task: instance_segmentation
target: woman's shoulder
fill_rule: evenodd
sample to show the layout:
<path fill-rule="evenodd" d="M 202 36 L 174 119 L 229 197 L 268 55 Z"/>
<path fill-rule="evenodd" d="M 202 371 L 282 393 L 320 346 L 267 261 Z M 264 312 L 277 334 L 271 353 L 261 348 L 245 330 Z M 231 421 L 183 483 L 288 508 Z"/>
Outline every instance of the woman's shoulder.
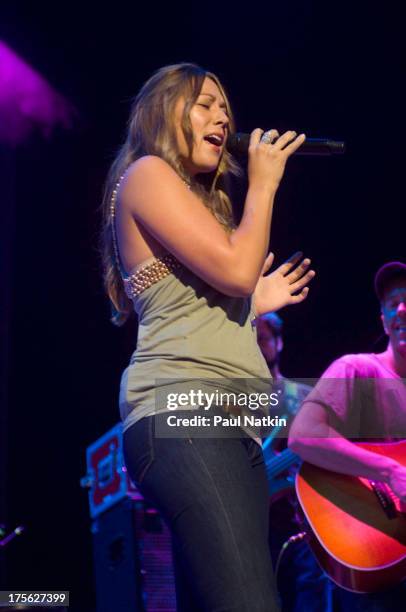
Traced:
<path fill-rule="evenodd" d="M 164 159 L 156 155 L 145 155 L 138 158 L 128 166 L 123 176 L 122 187 L 123 187 L 127 184 L 132 184 L 143 179 L 147 180 L 153 178 L 155 182 L 157 178 L 157 172 L 159 172 L 161 178 L 171 178 L 182 183 L 182 180 L 172 166 Z"/>
<path fill-rule="evenodd" d="M 123 175 L 117 190 L 117 195 L 121 206 L 135 214 L 142 211 L 147 212 L 156 206 L 161 210 L 163 202 L 177 204 L 184 199 L 188 200 L 191 194 L 185 183 L 178 174 L 166 160 L 154 155 L 145 155 L 134 161 L 127 169 Z"/>

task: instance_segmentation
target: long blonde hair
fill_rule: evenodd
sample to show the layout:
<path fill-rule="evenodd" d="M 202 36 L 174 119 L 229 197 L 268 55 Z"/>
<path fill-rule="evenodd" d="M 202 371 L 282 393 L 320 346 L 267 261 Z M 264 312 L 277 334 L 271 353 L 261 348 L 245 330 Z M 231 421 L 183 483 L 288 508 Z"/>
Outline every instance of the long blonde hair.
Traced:
<path fill-rule="evenodd" d="M 134 100 L 129 120 L 126 140 L 119 150 L 111 166 L 107 176 L 102 204 L 103 218 L 101 237 L 101 248 L 104 285 L 112 306 L 112 322 L 117 325 L 123 325 L 133 310 L 132 303 L 125 294 L 121 273 L 118 267 L 115 255 L 113 239 L 112 217 L 110 209 L 112 195 L 118 181 L 130 164 L 144 155 L 156 155 L 165 160 L 204 202 L 221 224 L 229 231 L 234 227 L 234 223 L 228 187 L 227 174 L 240 174 L 240 168 L 225 148 L 217 170 L 212 173 L 196 175 L 193 179 L 186 174 L 180 159 L 174 122 L 175 106 L 180 96 L 184 97 L 186 101 L 181 122 L 181 126 L 190 151 L 192 150 L 193 136 L 189 114 L 200 93 L 204 81 L 207 76 L 215 82 L 224 98 L 229 118 L 229 130 L 231 134 L 234 130 L 234 122 L 228 100 L 220 81 L 215 75 L 191 63 L 181 63 L 161 68 L 145 83 Z"/>

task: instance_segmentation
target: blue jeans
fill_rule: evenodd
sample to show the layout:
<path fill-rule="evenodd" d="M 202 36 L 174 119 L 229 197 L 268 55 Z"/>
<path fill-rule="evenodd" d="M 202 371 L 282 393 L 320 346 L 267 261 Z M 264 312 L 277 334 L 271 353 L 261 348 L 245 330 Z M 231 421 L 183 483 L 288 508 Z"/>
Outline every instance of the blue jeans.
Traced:
<path fill-rule="evenodd" d="M 171 530 L 174 550 L 174 562 L 178 612 L 271 612 L 279 610 L 268 544 L 268 487 L 262 452 L 258 444 L 241 431 L 241 437 L 207 438 L 195 437 L 197 428 L 190 427 L 185 438 L 162 438 L 154 436 L 157 419 L 161 425 L 166 421 L 167 413 L 143 418 L 124 433 L 124 454 L 129 475 L 138 486 L 146 499 L 158 509 Z M 176 416 L 192 416 L 190 411 L 177 411 Z"/>

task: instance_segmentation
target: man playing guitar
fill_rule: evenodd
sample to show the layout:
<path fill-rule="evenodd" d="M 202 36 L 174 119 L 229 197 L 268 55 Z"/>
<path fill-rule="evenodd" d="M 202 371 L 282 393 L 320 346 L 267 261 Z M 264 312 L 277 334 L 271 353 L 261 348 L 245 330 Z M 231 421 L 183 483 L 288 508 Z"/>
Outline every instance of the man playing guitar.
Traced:
<path fill-rule="evenodd" d="M 306 398 L 290 429 L 289 447 L 305 461 L 335 473 L 357 477 L 373 484 L 383 483 L 396 499 L 396 509 L 400 521 L 396 539 L 404 548 L 404 555 L 401 561 L 405 564 L 406 548 L 404 544 L 406 537 L 404 512 L 406 499 L 406 466 L 403 460 L 369 450 L 356 443 L 360 441 L 396 442 L 399 451 L 399 441 L 406 437 L 406 264 L 399 262 L 391 262 L 381 267 L 375 277 L 375 290 L 381 306 L 381 318 L 384 330 L 389 340 L 387 348 L 383 353 L 346 355 L 334 361 L 324 373 L 316 386 Z M 392 611 L 402 609 L 406 601 L 406 583 L 404 580 L 390 589 L 373 593 L 353 593 L 336 588 L 335 598 L 347 612 L 354 610 L 367 610 Z M 348 548 L 357 543 L 349 541 Z M 372 589 L 354 588 L 359 591 Z M 360 514 L 354 511 L 358 518 Z"/>

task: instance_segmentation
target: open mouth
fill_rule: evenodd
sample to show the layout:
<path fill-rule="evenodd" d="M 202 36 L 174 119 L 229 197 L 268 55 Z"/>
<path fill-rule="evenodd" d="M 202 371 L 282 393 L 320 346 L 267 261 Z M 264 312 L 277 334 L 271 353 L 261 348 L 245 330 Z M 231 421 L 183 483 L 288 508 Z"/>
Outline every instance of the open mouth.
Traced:
<path fill-rule="evenodd" d="M 205 135 L 204 140 L 205 140 L 211 144 L 219 148 L 221 147 L 225 139 L 221 136 L 216 134 L 210 134 L 206 136 Z"/>

